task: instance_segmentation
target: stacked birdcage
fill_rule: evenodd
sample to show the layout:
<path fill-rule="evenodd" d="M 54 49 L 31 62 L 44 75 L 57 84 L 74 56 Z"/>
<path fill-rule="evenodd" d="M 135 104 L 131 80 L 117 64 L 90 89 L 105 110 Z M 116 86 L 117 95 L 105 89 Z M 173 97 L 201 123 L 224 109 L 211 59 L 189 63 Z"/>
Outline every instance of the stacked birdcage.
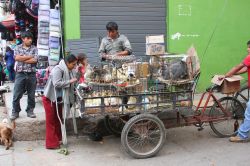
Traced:
<path fill-rule="evenodd" d="M 192 57 L 185 55 L 162 54 L 160 55 L 149 55 L 148 57 L 149 61 L 144 61 L 133 56 L 110 56 L 99 66 L 93 66 L 86 71 L 85 76 L 86 81 L 91 88 L 91 93 L 81 93 L 82 97 L 81 112 L 84 114 L 126 114 L 144 112 L 157 112 L 165 110 L 176 110 L 181 107 L 185 107 L 190 108 L 192 105 L 193 90 L 196 83 L 197 70 L 193 70 L 193 61 Z"/>

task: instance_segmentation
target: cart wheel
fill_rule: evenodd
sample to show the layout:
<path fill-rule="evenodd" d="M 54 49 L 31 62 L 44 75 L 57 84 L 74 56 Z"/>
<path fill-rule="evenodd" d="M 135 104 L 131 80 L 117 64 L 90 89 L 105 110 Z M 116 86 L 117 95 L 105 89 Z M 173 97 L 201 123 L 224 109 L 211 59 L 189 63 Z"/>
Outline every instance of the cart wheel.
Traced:
<path fill-rule="evenodd" d="M 216 119 L 214 120 L 209 122 L 211 128 L 216 135 L 220 137 L 228 137 L 233 136 L 238 129 L 240 124 L 243 122 L 244 116 L 244 108 L 240 101 L 232 97 L 224 97 L 218 100 L 221 105 L 228 114 L 229 112 L 229 116 L 225 114 L 222 110 L 218 105 L 218 103 L 215 103 L 211 109 L 209 113 L 209 117 L 212 118 Z M 220 118 L 223 118 L 220 120 L 216 120 Z"/>
<path fill-rule="evenodd" d="M 126 152 L 130 155 L 135 158 L 148 158 L 153 156 L 156 155 L 163 146 L 165 141 L 166 136 L 165 132 L 165 128 L 163 123 L 158 117 L 151 114 L 141 114 L 136 116 L 135 116 L 128 121 L 125 125 L 122 131 L 121 140 L 122 145 Z"/>
<path fill-rule="evenodd" d="M 116 117 L 110 118 L 108 114 L 106 117 L 105 115 L 104 123 L 106 128 L 109 132 L 115 136 L 120 137 L 121 135 L 122 130 L 125 124 L 125 122 L 120 118 L 122 117 Z"/>
<path fill-rule="evenodd" d="M 241 91 L 236 92 L 234 96 L 235 98 L 241 102 L 244 107 L 245 108 L 246 108 L 246 104 L 248 101 L 250 97 L 250 91 L 248 87 L 248 85 L 243 86 L 240 90 Z"/>

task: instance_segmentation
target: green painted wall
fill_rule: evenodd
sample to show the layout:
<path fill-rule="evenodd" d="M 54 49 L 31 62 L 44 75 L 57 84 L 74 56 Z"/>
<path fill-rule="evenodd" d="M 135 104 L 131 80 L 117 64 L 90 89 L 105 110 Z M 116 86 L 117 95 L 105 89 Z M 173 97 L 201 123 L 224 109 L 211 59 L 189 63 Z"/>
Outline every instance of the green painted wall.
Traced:
<path fill-rule="evenodd" d="M 80 33 L 80 0 L 64 0 L 63 3 L 64 27 L 64 33 L 65 41 L 69 39 L 80 39 L 81 34 Z"/>
<path fill-rule="evenodd" d="M 186 51 L 192 43 L 196 47 L 201 63 L 201 76 L 199 83 L 198 90 L 204 90 L 210 83 L 211 77 L 215 74 L 223 74 L 229 70 L 232 67 L 242 61 L 242 60 L 246 55 L 246 43 L 250 38 L 250 23 L 249 0 L 167 0 L 168 7 L 167 12 L 167 42 L 168 52 L 182 53 Z M 178 32 L 181 34 L 179 40 L 176 38 L 172 40 L 172 35 Z"/>

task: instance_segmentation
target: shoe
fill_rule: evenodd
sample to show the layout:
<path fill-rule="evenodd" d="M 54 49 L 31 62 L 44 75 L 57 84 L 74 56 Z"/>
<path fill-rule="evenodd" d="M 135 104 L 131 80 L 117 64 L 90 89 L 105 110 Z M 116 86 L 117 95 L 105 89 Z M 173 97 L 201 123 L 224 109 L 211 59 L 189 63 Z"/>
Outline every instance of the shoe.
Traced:
<path fill-rule="evenodd" d="M 28 112 L 27 115 L 27 117 L 34 118 L 36 118 L 36 115 L 32 112 Z"/>
<path fill-rule="evenodd" d="M 19 117 L 19 113 L 12 113 L 11 117 L 10 115 L 10 120 L 12 120 L 12 121 L 18 118 Z"/>
<path fill-rule="evenodd" d="M 231 142 L 237 142 L 235 143 L 240 142 L 247 142 L 247 139 L 243 139 L 238 136 L 232 136 L 234 137 L 230 137 L 229 140 Z"/>

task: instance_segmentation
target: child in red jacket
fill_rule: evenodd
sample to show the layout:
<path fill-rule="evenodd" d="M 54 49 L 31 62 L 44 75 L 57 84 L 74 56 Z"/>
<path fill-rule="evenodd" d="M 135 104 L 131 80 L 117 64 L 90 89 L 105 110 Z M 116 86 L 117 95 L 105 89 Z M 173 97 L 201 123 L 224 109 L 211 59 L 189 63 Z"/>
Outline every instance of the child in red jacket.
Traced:
<path fill-rule="evenodd" d="M 87 63 L 87 58 L 86 54 L 82 53 L 81 53 L 77 55 L 78 59 L 77 75 L 78 81 L 79 83 L 83 83 L 85 79 L 84 80 L 84 76 L 88 62 Z"/>

